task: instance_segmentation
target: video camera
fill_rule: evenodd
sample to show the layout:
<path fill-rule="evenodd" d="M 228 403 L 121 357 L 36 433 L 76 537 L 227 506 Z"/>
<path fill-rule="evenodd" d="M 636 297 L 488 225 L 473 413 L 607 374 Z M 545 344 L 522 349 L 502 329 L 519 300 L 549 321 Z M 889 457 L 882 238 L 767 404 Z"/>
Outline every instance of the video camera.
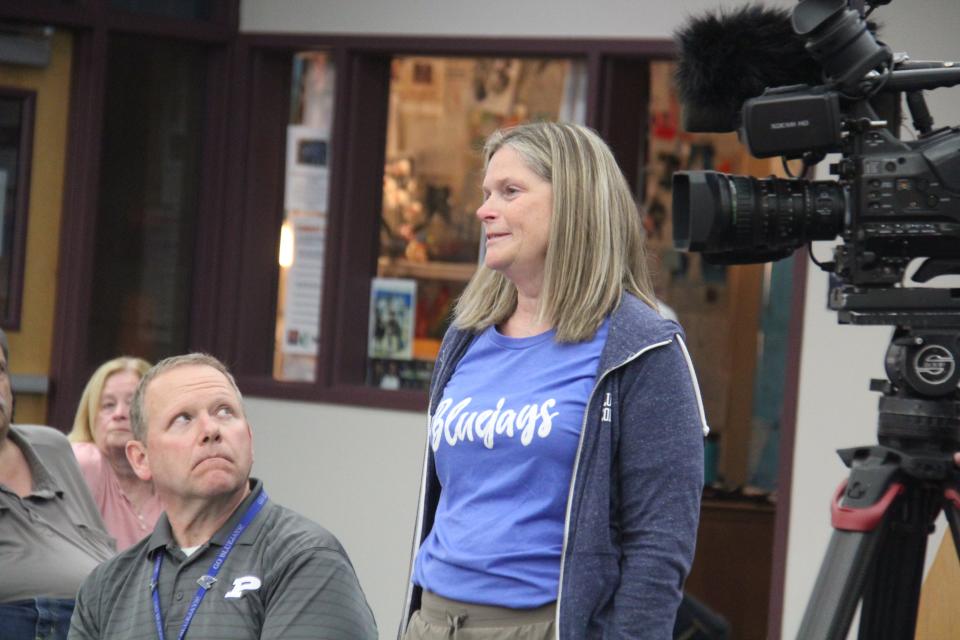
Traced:
<path fill-rule="evenodd" d="M 879 393 L 877 445 L 839 451 L 851 474 L 836 492 L 830 511 L 834 530 L 797 635 L 802 640 L 841 640 L 846 638 L 855 612 L 860 604 L 860 638 L 899 639 L 914 638 L 928 534 L 941 511 L 948 517 L 955 547 L 960 550 L 960 474 L 952 461 L 960 443 L 960 289 L 904 286 L 910 262 L 923 262 L 909 278 L 922 284 L 940 275 L 960 274 L 960 128 L 934 129 L 921 92 L 960 83 L 960 71 L 953 62 L 909 62 L 878 41 L 866 17 L 842 0 L 801 0 L 790 14 L 754 5 L 724 16 L 697 18 L 677 34 L 682 46 L 678 77 L 687 131 L 736 131 L 756 157 L 801 158 L 807 170 L 831 152 L 842 156 L 830 169 L 838 180 L 762 179 L 703 171 L 677 172 L 673 180 L 674 241 L 678 248 L 701 252 L 706 260 L 720 264 L 762 262 L 783 258 L 810 241 L 840 239 L 831 262 L 819 265 L 832 274 L 829 304 L 842 323 L 894 325 L 884 362 L 888 380 L 871 380 L 870 388 Z M 918 139 L 902 142 L 898 137 L 902 93 L 912 116 Z M 891 0 L 865 0 L 871 10 Z"/>
<path fill-rule="evenodd" d="M 841 153 L 841 159 L 829 168 L 837 180 L 757 178 L 706 171 L 680 171 L 673 178 L 674 242 L 678 249 L 701 252 L 706 261 L 726 265 L 780 260 L 811 241 L 840 239 L 832 261 L 819 265 L 833 274 L 829 305 L 846 323 L 952 327 L 960 326 L 960 298 L 947 289 L 902 286 L 908 265 L 917 258 L 926 258 L 911 278 L 920 284 L 943 274 L 960 274 L 960 128 L 934 128 L 921 92 L 960 83 L 960 65 L 949 62 L 915 62 L 897 55 L 875 38 L 874 27 L 865 20 L 876 7 L 891 0 L 867 0 L 868 14 L 849 8 L 846 0 L 801 0 L 792 12 L 753 5 L 725 15 L 695 19 L 677 33 L 681 51 L 677 76 L 687 131 L 736 131 L 754 156 L 801 159 L 807 169 L 831 153 Z M 905 94 L 918 139 L 899 140 L 901 94 Z"/>

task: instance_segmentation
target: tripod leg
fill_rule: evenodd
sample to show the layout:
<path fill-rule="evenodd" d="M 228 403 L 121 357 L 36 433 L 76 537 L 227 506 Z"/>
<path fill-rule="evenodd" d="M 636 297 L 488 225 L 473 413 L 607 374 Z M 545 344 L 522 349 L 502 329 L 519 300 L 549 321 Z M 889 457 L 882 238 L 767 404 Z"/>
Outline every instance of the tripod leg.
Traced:
<path fill-rule="evenodd" d="M 955 489 L 950 489 L 945 492 L 947 501 L 944 507 L 944 511 L 949 525 L 955 549 L 959 558 L 960 556 L 960 493 Z"/>
<path fill-rule="evenodd" d="M 834 530 L 797 635 L 798 640 L 843 640 L 847 634 L 866 582 L 867 571 L 878 547 L 880 531 L 876 530 L 868 533 Z"/>
<path fill-rule="evenodd" d="M 908 640 L 913 639 L 929 528 L 940 509 L 940 502 L 932 490 L 893 484 L 878 504 L 882 509 L 882 519 L 863 531 L 837 529 L 833 535 L 804 616 L 798 638 L 804 640 L 842 640 L 846 637 L 858 603 L 862 600 L 863 606 L 858 637 L 862 640 Z"/>
<path fill-rule="evenodd" d="M 936 491 L 909 485 L 905 495 L 893 505 L 884 521 L 878 548 L 867 577 L 860 622 L 859 638 L 863 640 L 908 639 L 914 638 L 928 536 L 935 518 L 940 511 L 941 503 Z"/>
<path fill-rule="evenodd" d="M 835 530 L 831 538 L 797 636 L 798 640 L 842 640 L 846 638 L 853 617 L 864 590 L 868 573 L 876 557 L 888 508 L 903 487 L 892 482 L 898 467 L 881 446 L 841 452 L 841 456 L 848 454 L 851 469 L 849 479 L 839 487 L 832 504 L 832 521 Z"/>

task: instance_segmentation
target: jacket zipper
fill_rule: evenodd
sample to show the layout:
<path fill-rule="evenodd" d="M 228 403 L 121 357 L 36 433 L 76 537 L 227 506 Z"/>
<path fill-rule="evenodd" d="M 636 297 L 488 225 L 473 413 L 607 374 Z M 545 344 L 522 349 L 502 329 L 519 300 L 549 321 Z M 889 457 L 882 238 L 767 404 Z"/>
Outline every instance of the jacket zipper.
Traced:
<path fill-rule="evenodd" d="M 589 411 L 595 392 L 610 373 L 628 364 L 650 350 L 670 344 L 673 340 L 666 340 L 645 347 L 616 365 L 609 368 L 599 376 L 588 398 L 581 427 L 580 435 L 571 478 L 564 523 L 563 542 L 561 550 L 561 560 L 558 587 L 558 594 L 556 602 L 556 616 L 555 623 L 557 640 L 561 637 L 560 618 L 566 550 L 568 544 L 570 517 L 577 473 L 580 461 Z"/>
<path fill-rule="evenodd" d="M 422 542 L 421 538 L 425 505 L 425 494 L 428 481 L 427 476 L 428 461 L 430 446 L 430 433 L 434 390 L 431 389 L 428 398 L 426 442 L 421 473 L 421 485 L 419 494 L 417 514 L 409 564 L 407 590 L 403 605 L 398 638 L 403 636 L 409 621 L 409 610 L 412 600 L 413 587 L 412 577 L 416 555 Z M 447 362 L 441 362 L 441 366 L 445 366 Z"/>
<path fill-rule="evenodd" d="M 422 541 L 421 537 L 425 507 L 425 495 L 427 483 L 427 470 L 430 445 L 430 425 L 431 421 L 430 404 L 432 404 L 432 395 L 428 400 L 427 424 L 428 428 L 421 477 L 421 485 L 419 495 L 414 537 L 412 544 L 408 577 L 407 591 L 404 600 L 404 606 L 401 617 L 400 630 L 398 638 L 402 636 L 406 629 L 409 619 L 409 610 L 412 600 L 413 586 L 412 577 L 415 559 Z"/>

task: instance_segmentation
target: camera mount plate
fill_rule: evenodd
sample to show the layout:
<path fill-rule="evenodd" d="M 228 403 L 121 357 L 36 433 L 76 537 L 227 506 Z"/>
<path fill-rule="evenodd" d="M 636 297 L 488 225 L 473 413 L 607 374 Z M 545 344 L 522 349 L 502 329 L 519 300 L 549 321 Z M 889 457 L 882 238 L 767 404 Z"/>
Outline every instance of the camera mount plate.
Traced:
<path fill-rule="evenodd" d="M 867 289 L 846 285 L 838 285 L 831 288 L 829 296 L 829 308 L 838 312 L 838 319 L 841 324 L 906 326 L 916 328 L 960 328 L 960 289 L 919 287 L 915 288 L 897 288 Z"/>

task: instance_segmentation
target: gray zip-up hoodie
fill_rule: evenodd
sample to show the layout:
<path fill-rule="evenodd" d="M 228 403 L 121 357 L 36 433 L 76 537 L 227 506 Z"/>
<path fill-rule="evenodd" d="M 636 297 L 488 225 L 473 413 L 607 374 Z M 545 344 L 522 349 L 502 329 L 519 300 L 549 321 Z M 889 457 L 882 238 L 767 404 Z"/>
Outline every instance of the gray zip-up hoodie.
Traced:
<path fill-rule="evenodd" d="M 664 319 L 636 297 L 625 293 L 622 302 L 611 315 L 607 340 L 602 352 L 596 382 L 587 404 L 568 497 L 558 599 L 558 640 L 671 638 L 682 586 L 693 559 L 703 480 L 703 439 L 707 428 L 696 377 L 678 324 Z M 451 328 L 442 342 L 431 385 L 429 415 L 434 413 L 445 386 L 475 334 Z M 432 450 L 427 445 L 413 550 L 414 556 L 432 527 L 440 492 Z M 409 583 L 400 629 L 401 636 L 412 613 L 420 607 L 421 588 Z"/>

